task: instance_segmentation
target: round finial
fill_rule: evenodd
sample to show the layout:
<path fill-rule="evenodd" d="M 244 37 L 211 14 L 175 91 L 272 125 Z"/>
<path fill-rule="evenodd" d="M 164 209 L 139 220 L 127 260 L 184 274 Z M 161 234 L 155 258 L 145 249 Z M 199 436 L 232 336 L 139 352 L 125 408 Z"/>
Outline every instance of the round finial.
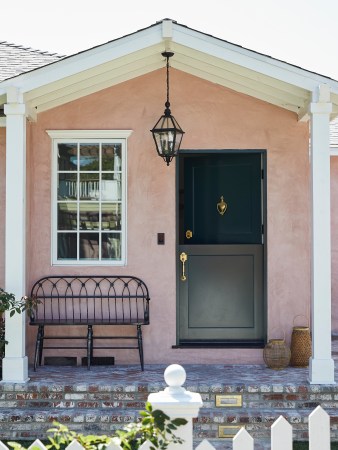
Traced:
<path fill-rule="evenodd" d="M 181 387 L 184 383 L 186 379 L 186 373 L 183 367 L 177 364 L 173 364 L 169 366 L 165 369 L 164 376 L 165 381 L 169 387 Z"/>

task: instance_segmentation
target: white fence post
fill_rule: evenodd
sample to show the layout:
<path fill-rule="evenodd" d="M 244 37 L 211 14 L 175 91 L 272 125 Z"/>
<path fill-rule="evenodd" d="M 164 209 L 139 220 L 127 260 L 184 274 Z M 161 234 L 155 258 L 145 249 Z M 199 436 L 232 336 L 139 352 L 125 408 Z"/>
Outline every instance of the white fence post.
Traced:
<path fill-rule="evenodd" d="M 209 440 L 204 439 L 196 448 L 195 450 L 215 450 L 215 447 L 211 444 L 207 441 Z"/>
<path fill-rule="evenodd" d="M 292 427 L 288 421 L 281 415 L 273 424 L 271 427 L 271 450 L 292 450 L 293 446 L 292 439 Z"/>
<path fill-rule="evenodd" d="M 179 418 L 183 418 L 187 420 L 187 424 L 178 428 L 174 433 L 179 437 L 184 440 L 184 444 L 170 444 L 168 450 L 193 450 L 193 434 L 192 419 L 198 416 L 199 410 L 203 403 L 200 394 L 187 391 L 182 387 L 186 378 L 186 373 L 183 367 L 176 364 L 168 366 L 164 373 L 164 378 L 168 386 L 165 390 L 157 393 L 153 393 L 149 395 L 148 400 L 152 405 L 154 409 L 160 409 L 172 419 Z"/>
<path fill-rule="evenodd" d="M 241 428 L 233 439 L 233 450 L 254 450 L 254 440 L 250 435 L 244 428 L 245 427 Z"/>
<path fill-rule="evenodd" d="M 330 418 L 328 414 L 323 410 L 321 406 L 317 406 L 317 407 L 309 416 L 309 450 L 330 450 Z"/>

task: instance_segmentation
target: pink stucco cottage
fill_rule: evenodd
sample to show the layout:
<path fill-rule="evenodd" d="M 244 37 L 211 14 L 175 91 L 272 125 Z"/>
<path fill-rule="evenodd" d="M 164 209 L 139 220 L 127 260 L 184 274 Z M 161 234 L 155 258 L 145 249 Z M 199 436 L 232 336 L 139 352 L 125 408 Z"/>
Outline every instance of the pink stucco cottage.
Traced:
<path fill-rule="evenodd" d="M 4 105 L 4 117 L 0 119 L 0 205 L 4 213 L 0 222 L 0 278 L 6 289 L 20 297 L 28 292 L 35 280 L 45 275 L 72 274 L 133 274 L 148 283 L 151 299 L 151 322 L 144 330 L 145 363 L 261 363 L 263 347 L 268 337 L 290 336 L 295 315 L 311 316 L 313 355 L 310 362 L 309 377 L 312 383 L 334 383 L 334 364 L 331 355 L 331 330 L 338 330 L 337 277 L 331 282 L 330 187 L 334 199 L 338 194 L 334 180 L 338 167 L 332 158 L 332 181 L 330 185 L 330 122 L 338 113 L 338 82 L 194 30 L 167 18 L 145 29 L 66 58 L 53 57 L 51 63 L 0 82 L 0 105 Z M 28 362 L 34 354 L 35 331 L 26 326 L 25 316 L 7 318 L 6 334 L 9 342 L 3 364 L 4 381 L 26 382 L 28 376 Z M 179 156 L 168 166 L 158 157 L 150 131 L 163 112 L 166 92 L 165 50 L 175 53 L 170 60 L 170 96 L 172 113 L 185 131 Z M 137 362 L 135 352 L 116 351 L 117 363 Z M 338 273 L 337 236 L 333 232 L 332 274 Z M 335 212 L 332 216 L 333 226 L 338 221 Z M 331 309 L 331 284 L 334 290 Z"/>

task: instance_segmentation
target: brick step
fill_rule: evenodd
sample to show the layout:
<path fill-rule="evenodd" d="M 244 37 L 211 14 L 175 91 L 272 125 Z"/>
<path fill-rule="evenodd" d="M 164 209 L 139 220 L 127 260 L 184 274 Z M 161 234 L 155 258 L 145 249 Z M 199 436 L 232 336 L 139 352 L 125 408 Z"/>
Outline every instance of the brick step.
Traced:
<path fill-rule="evenodd" d="M 72 414 L 76 411 L 84 411 L 102 409 L 108 411 L 115 411 L 132 410 L 138 411 L 143 410 L 151 390 L 143 386 L 139 389 L 127 385 L 94 387 L 95 389 L 83 386 L 75 387 L 71 393 L 62 386 L 43 386 L 38 389 L 36 385 L 28 385 L 24 387 L 16 386 L 15 390 L 4 390 L 0 396 L 0 414 L 4 409 L 27 410 L 37 411 L 46 409 L 56 414 L 60 411 L 67 411 Z M 225 397 L 225 401 L 230 397 L 240 396 L 243 408 L 258 409 L 313 409 L 320 404 L 325 409 L 338 408 L 338 392 L 333 388 L 313 386 L 280 385 L 238 386 L 219 385 L 217 386 L 205 386 L 201 389 L 190 387 L 191 391 L 200 392 L 204 405 L 203 409 L 207 408 L 211 409 L 216 407 L 216 400 L 218 396 Z M 235 410 L 231 407 L 219 407 L 217 411 Z"/>
<path fill-rule="evenodd" d="M 279 409 L 263 408 L 259 409 L 255 408 L 247 408 L 236 408 L 232 409 L 228 408 L 227 410 L 217 408 L 201 408 L 199 416 L 195 421 L 197 423 L 210 423 L 237 424 L 235 423 L 245 424 L 249 421 L 253 423 L 268 423 L 272 424 L 281 415 L 287 419 L 290 423 L 295 424 L 302 422 L 307 423 L 309 414 L 313 413 L 313 408 L 294 409 L 278 408 Z M 326 409 L 326 411 L 330 416 L 332 423 L 338 423 L 338 411 L 335 407 L 330 409 Z"/>
<path fill-rule="evenodd" d="M 94 409 L 81 409 L 71 410 L 64 408 L 39 410 L 35 409 L 3 409 L 0 413 L 0 439 L 30 439 L 34 438 L 46 439 L 46 433 L 52 426 L 55 421 L 65 424 L 71 429 L 86 434 L 105 434 L 110 435 L 128 423 L 136 421 L 139 416 L 139 410 L 102 408 Z M 314 409 L 303 409 L 295 411 L 288 409 L 273 410 L 269 409 L 237 408 L 232 410 L 216 408 L 202 408 L 199 417 L 195 419 L 193 428 L 194 439 L 197 443 L 203 439 L 214 440 L 218 442 L 226 442 L 227 438 L 219 438 L 226 433 L 235 434 L 243 425 L 251 436 L 259 441 L 270 439 L 270 428 L 273 422 L 282 414 L 293 426 L 294 438 L 298 440 L 307 439 L 308 425 L 308 416 Z M 338 410 L 333 409 L 327 411 L 331 417 L 331 425 L 337 427 L 338 421 Z"/>
<path fill-rule="evenodd" d="M 308 440 L 308 416 L 312 413 L 313 409 L 292 410 L 288 409 L 270 410 L 272 409 L 250 409 L 244 408 L 243 410 L 229 411 L 218 411 L 206 409 L 202 409 L 199 416 L 194 422 L 194 439 L 200 440 L 205 439 L 215 439 L 223 443 L 226 439 L 222 436 L 230 434 L 235 435 L 241 427 L 245 427 L 249 434 L 256 440 L 260 442 L 270 440 L 271 434 L 271 425 L 281 416 L 285 417 L 293 428 L 293 436 L 295 440 Z M 333 408 L 327 412 L 329 413 L 332 427 L 336 428 L 338 423 L 338 411 Z"/>
<path fill-rule="evenodd" d="M 59 422 L 66 425 L 72 430 L 85 434 L 113 434 L 115 429 L 120 429 L 128 423 L 136 421 L 139 416 L 139 410 L 125 409 L 98 408 L 92 409 L 69 409 L 65 408 L 47 409 L 28 408 L 16 409 L 1 409 L 0 416 L 0 439 L 37 439 L 45 440 L 47 435 L 47 431 L 53 427 L 53 422 Z"/>

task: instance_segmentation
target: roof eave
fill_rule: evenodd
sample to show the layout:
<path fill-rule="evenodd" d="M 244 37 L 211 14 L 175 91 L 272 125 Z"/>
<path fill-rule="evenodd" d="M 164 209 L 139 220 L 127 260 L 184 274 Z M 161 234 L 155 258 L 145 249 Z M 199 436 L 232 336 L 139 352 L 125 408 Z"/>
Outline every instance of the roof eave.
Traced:
<path fill-rule="evenodd" d="M 164 19 L 149 27 L 39 68 L 0 83 L 0 102 L 6 102 L 6 92 L 9 86 L 13 86 L 20 90 L 26 100 L 39 111 L 46 110 L 109 86 L 163 67 L 162 50 L 171 48 L 177 56 L 171 60 L 171 66 L 222 85 L 257 97 L 305 116 L 312 93 L 322 84 L 327 84 L 330 88 L 334 105 L 333 116 L 338 114 L 338 82 L 329 78 L 259 53 L 244 48 L 204 33 L 194 30 L 169 19 Z M 234 88 L 228 76 L 231 71 L 242 76 L 242 87 L 238 82 Z M 96 81 L 97 72 L 101 81 Z M 117 68 L 121 67 L 126 66 L 118 72 Z"/>

